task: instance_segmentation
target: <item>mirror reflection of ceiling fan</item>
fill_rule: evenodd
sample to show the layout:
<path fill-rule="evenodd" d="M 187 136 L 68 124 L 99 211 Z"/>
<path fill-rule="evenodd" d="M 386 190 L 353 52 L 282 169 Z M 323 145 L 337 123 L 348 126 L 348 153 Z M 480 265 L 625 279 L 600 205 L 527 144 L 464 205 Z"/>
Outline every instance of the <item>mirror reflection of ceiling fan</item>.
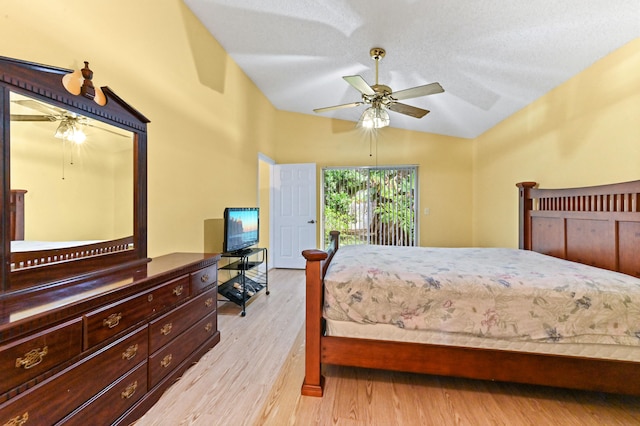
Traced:
<path fill-rule="evenodd" d="M 370 50 L 370 57 L 376 61 L 376 84 L 371 86 L 359 75 L 343 77 L 348 83 L 362 94 L 362 101 L 328 107 L 314 109 L 315 113 L 320 113 L 345 108 L 354 107 L 365 104 L 372 105 L 361 115 L 358 126 L 367 128 L 381 128 L 390 125 L 390 118 L 387 110 L 417 118 L 421 118 L 430 111 L 424 109 L 398 102 L 397 101 L 445 92 L 443 88 L 436 82 L 395 92 L 389 86 L 378 84 L 378 69 L 379 61 L 385 56 L 386 52 L 383 48 L 375 47 Z"/>
<path fill-rule="evenodd" d="M 78 143 L 82 143 L 86 139 L 86 135 L 84 131 L 84 127 L 91 127 L 123 137 L 129 136 L 100 126 L 93 125 L 89 118 L 75 113 L 30 99 L 17 99 L 12 102 L 23 107 L 43 113 L 39 115 L 33 114 L 11 114 L 11 121 L 36 122 L 60 122 L 54 134 L 55 137 L 72 141 Z"/>

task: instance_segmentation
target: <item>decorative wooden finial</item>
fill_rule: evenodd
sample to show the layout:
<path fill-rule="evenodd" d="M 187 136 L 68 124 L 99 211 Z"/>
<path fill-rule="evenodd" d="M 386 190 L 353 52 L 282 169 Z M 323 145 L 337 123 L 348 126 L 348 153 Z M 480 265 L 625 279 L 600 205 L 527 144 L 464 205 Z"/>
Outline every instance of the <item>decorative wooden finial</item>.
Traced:
<path fill-rule="evenodd" d="M 81 95 L 89 99 L 93 100 L 95 97 L 95 89 L 92 82 L 93 75 L 93 71 L 89 67 L 89 63 L 86 61 L 84 61 L 85 66 L 81 71 L 84 81 L 81 87 Z"/>

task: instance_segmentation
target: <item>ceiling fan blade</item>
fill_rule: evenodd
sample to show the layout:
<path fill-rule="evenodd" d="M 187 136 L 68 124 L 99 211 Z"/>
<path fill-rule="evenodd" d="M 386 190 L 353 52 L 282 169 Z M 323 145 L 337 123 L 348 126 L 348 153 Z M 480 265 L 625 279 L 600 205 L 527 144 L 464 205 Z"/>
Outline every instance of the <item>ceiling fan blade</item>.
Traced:
<path fill-rule="evenodd" d="M 131 135 L 128 135 L 115 131 L 99 126 L 86 123 L 88 124 L 82 124 L 85 126 L 94 128 L 114 134 L 119 136 L 128 138 Z"/>
<path fill-rule="evenodd" d="M 444 92 L 444 90 L 439 83 L 436 82 L 425 85 L 411 88 L 392 93 L 390 96 L 395 100 L 401 100 L 435 94 Z"/>
<path fill-rule="evenodd" d="M 359 75 L 355 75 L 353 76 L 344 76 L 343 79 L 349 83 L 353 87 L 360 92 L 365 95 L 372 96 L 376 93 L 371 86 L 369 86 L 363 78 Z"/>
<path fill-rule="evenodd" d="M 328 107 L 319 108 L 312 110 L 317 113 L 318 113 L 330 111 L 345 108 L 355 107 L 363 104 L 363 102 L 354 102 L 352 103 L 344 104 Z"/>
<path fill-rule="evenodd" d="M 411 116 L 417 118 L 421 118 L 425 115 L 429 113 L 430 111 L 409 105 L 404 104 L 395 102 L 388 105 L 387 108 L 395 112 Z"/>
<path fill-rule="evenodd" d="M 51 122 L 56 121 L 55 117 L 47 115 L 48 116 L 40 115 L 18 114 L 13 114 L 9 117 L 11 121 L 26 121 L 30 122 L 39 121 Z"/>
<path fill-rule="evenodd" d="M 40 102 L 33 100 L 25 99 L 23 100 L 14 100 L 13 102 L 17 104 L 43 113 L 49 115 L 63 115 L 66 111 L 52 106 L 46 105 Z"/>

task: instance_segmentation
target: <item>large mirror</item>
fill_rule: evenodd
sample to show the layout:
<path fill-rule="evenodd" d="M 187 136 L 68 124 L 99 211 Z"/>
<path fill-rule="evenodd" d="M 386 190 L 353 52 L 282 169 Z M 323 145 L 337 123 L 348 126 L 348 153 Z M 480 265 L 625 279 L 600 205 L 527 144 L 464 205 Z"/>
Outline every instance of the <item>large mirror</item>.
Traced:
<path fill-rule="evenodd" d="M 50 284 L 69 285 L 105 270 L 147 261 L 146 256 L 146 127 L 147 119 L 127 104 L 107 87 L 94 88 L 91 81 L 93 74 L 86 63 L 79 80 L 78 93 L 73 93 L 62 82 L 78 72 L 0 57 L 3 164 L 3 293 L 43 288 Z M 101 97 L 100 102 L 94 99 L 96 89 Z"/>
<path fill-rule="evenodd" d="M 67 247 L 125 238 L 133 235 L 133 168 L 134 164 L 132 132 L 57 107 L 11 91 L 10 96 L 11 136 L 11 185 L 13 191 L 22 191 L 22 208 L 23 219 L 18 221 L 18 228 L 12 238 L 11 253 Z"/>

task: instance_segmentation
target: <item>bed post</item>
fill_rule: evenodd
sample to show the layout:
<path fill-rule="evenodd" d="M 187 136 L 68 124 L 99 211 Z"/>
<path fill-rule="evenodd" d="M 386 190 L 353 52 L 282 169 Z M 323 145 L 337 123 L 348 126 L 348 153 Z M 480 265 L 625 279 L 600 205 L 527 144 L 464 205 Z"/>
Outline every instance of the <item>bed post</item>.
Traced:
<path fill-rule="evenodd" d="M 531 217 L 531 211 L 533 207 L 533 203 L 530 194 L 530 190 L 538 185 L 536 182 L 521 182 L 516 184 L 519 189 L 519 249 L 532 250 L 532 240 Z"/>
<path fill-rule="evenodd" d="M 10 205 L 10 220 L 11 230 L 10 232 L 11 240 L 24 240 L 24 234 L 25 230 L 24 219 L 25 205 L 24 207 L 25 196 L 24 194 L 29 191 L 17 189 L 19 190 L 11 190 Z"/>
<path fill-rule="evenodd" d="M 304 250 L 302 253 L 306 260 L 306 320 L 305 331 L 306 335 L 305 352 L 305 376 L 301 391 L 302 395 L 321 397 L 323 394 L 324 378 L 321 374 L 321 349 L 320 344 L 322 328 L 322 308 L 323 286 L 322 280 L 323 262 L 328 256 L 326 252 L 316 249 Z"/>
<path fill-rule="evenodd" d="M 321 279 L 324 279 L 325 274 L 328 267 L 333 257 L 337 251 L 339 247 L 339 238 L 340 232 L 335 230 L 329 231 L 330 237 L 328 248 L 327 246 L 325 250 L 328 256 L 326 260 L 324 260 L 322 270 L 322 274 Z"/>

